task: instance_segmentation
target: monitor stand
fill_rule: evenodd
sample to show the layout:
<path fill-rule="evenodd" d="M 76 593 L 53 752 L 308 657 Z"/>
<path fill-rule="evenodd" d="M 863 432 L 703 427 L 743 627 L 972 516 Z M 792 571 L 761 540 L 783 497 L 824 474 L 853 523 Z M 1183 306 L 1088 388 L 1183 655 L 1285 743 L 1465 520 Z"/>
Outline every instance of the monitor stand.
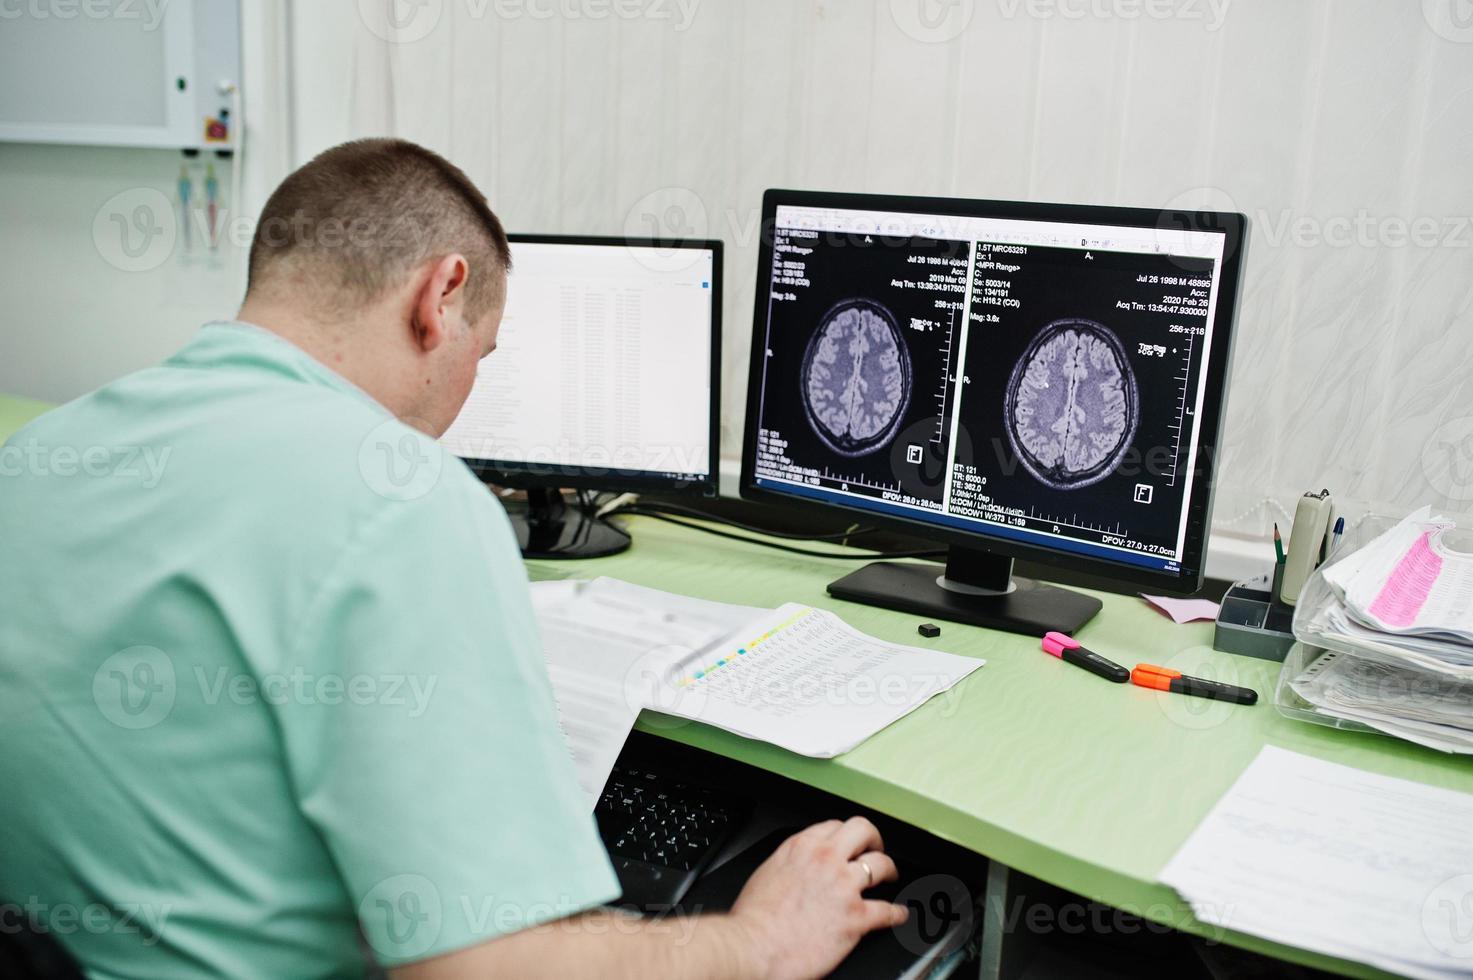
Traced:
<path fill-rule="evenodd" d="M 550 488 L 535 488 L 527 491 L 527 508 L 525 512 L 510 512 L 509 516 L 524 558 L 533 559 L 565 559 L 601 557 L 618 553 L 630 547 L 630 535 L 609 522 L 568 505 L 559 490 Z"/>
<path fill-rule="evenodd" d="M 935 564 L 875 562 L 829 584 L 828 592 L 837 598 L 988 628 L 1041 636 L 1050 631 L 1072 633 L 1094 616 L 1103 606 L 1098 599 L 1038 581 L 1012 576 L 1013 559 L 973 549 L 951 546 L 943 575 L 937 576 Z"/>

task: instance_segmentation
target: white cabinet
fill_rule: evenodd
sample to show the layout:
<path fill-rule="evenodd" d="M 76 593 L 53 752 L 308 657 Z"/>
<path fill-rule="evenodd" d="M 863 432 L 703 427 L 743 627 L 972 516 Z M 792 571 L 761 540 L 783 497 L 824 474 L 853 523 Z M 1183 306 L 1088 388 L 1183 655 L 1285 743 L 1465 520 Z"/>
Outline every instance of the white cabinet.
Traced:
<path fill-rule="evenodd" d="M 154 147 L 234 149 L 236 141 L 241 56 L 238 0 L 0 0 L 0 140 L 32 142 Z"/>

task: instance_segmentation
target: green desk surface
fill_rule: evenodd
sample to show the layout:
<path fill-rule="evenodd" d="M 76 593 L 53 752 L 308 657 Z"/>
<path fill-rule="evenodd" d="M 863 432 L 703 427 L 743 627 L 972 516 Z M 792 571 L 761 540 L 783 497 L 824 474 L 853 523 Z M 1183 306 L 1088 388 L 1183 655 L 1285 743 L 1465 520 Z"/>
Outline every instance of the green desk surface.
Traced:
<path fill-rule="evenodd" d="M 54 406 L 44 402 L 10 396 L 0 395 L 0 442 L 2 442 L 17 430 L 33 419 Z"/>
<path fill-rule="evenodd" d="M 824 587 L 854 563 L 807 558 L 719 538 L 645 518 L 630 520 L 634 546 L 622 555 L 597 560 L 528 563 L 532 578 L 613 576 L 640 584 L 709 599 L 768 606 L 794 601 L 833 610 L 859 630 L 894 642 L 930 646 L 988 662 L 960 684 L 837 759 L 815 760 L 706 726 L 645 712 L 640 728 L 784 775 L 883 812 L 1028 874 L 1087 897 L 1180 929 L 1302 963 L 1356 975 L 1380 975 L 1368 968 L 1199 923 L 1174 891 L 1156 882 L 1158 872 L 1263 745 L 1270 744 L 1341 763 L 1464 791 L 1473 791 L 1473 764 L 1384 736 L 1348 733 L 1283 718 L 1271 702 L 1280 665 L 1211 650 L 1212 624 L 1176 625 L 1137 598 L 1099 593 L 1104 610 L 1076 635 L 1087 646 L 1125 666 L 1152 662 L 1254 688 L 1261 696 L 1257 706 L 1239 706 L 1112 684 L 1040 652 L 1038 639 L 947 623 L 935 640 L 917 636 L 920 617 L 833 600 Z"/>

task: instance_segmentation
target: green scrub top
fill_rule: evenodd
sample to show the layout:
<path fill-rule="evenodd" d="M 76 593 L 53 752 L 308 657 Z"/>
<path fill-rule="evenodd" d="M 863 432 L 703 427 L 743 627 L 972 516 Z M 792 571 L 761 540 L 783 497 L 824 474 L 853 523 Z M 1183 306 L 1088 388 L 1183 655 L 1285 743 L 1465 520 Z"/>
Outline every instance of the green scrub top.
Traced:
<path fill-rule="evenodd" d="M 36 419 L 0 447 L 0 895 L 0 928 L 24 922 L 57 938 L 94 977 L 349 976 L 363 972 L 361 936 L 382 964 L 432 957 L 612 900 L 620 892 L 560 734 L 522 564 L 504 511 L 465 466 L 344 379 L 277 335 L 244 323 L 214 323 L 165 364 L 131 375 Z"/>

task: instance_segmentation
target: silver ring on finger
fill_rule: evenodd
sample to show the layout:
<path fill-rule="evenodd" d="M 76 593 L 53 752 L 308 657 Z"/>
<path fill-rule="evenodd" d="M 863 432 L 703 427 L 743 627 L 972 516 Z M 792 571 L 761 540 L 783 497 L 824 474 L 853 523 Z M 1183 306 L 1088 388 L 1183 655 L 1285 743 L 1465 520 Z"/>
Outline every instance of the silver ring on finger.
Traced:
<path fill-rule="evenodd" d="M 866 875 L 866 889 L 873 886 L 874 882 L 872 870 L 863 858 L 858 858 L 857 862 Z"/>

